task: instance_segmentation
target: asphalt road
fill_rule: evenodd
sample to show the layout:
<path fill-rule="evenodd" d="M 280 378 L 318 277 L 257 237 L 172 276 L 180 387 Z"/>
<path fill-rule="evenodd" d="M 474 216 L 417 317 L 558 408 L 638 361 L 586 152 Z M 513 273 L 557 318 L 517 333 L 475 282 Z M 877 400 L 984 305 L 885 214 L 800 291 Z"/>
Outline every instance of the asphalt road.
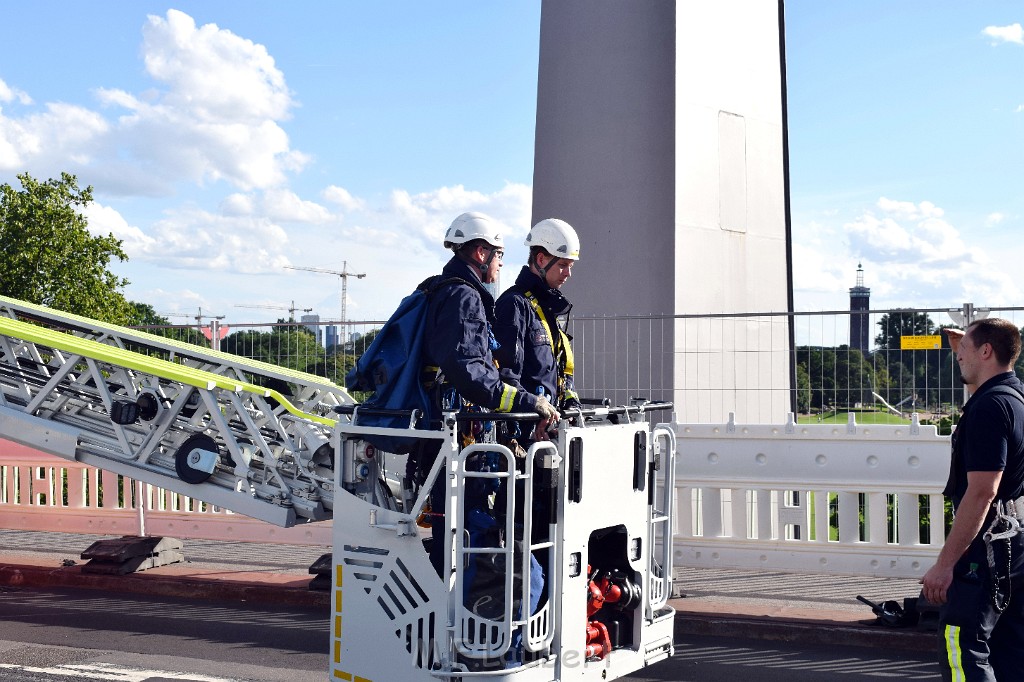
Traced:
<path fill-rule="evenodd" d="M 327 609 L 285 608 L 255 604 L 170 599 L 86 590 L 23 590 L 0 587 L 0 679 L 24 681 L 93 680 L 118 680 L 126 682 L 154 682 L 167 679 L 209 682 L 224 680 L 243 680 L 255 682 L 295 682 L 326 679 L 329 638 Z"/>
<path fill-rule="evenodd" d="M 161 598 L 85 590 L 45 590 L 0 588 L 0 680 L 16 682 L 55 682 L 93 680 L 128 682 L 306 682 L 326 679 L 329 634 L 327 609 Z M 890 680 L 939 680 L 934 654 L 761 640 L 738 634 L 730 637 L 690 636 L 677 644 L 675 657 L 627 678 L 635 682 L 707 682 L 745 680 L 776 682 Z"/>
<path fill-rule="evenodd" d="M 882 651 L 869 647 L 808 645 L 798 642 L 776 642 L 742 637 L 690 636 L 675 645 L 676 654 L 673 658 L 624 679 L 635 682 L 734 682 L 741 680 L 764 682 L 836 682 L 940 680 L 935 654 L 909 651 Z"/>

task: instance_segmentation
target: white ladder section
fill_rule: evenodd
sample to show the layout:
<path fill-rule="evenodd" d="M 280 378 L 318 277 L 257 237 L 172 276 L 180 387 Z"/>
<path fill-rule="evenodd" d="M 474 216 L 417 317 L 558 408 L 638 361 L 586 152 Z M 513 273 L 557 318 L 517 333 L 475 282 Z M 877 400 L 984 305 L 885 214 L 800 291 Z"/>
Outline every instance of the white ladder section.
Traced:
<path fill-rule="evenodd" d="M 160 337 L 0 297 L 0 436 L 73 461 L 78 461 L 285 527 L 301 522 L 330 519 L 335 488 L 330 434 L 336 421 L 330 413 L 335 406 L 352 402 L 345 391 L 327 380 Z M 289 393 L 263 386 L 272 380 Z"/>

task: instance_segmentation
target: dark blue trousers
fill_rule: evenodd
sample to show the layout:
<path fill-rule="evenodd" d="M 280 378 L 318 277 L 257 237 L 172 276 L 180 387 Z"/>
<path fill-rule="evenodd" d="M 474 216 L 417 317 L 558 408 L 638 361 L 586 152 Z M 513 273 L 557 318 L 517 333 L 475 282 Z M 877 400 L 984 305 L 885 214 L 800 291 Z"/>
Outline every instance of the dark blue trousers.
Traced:
<path fill-rule="evenodd" d="M 996 564 L 1001 575 L 1010 574 L 1008 607 L 1000 614 L 993 605 L 991 577 L 983 539 L 977 538 L 955 567 L 953 582 L 947 594 L 947 603 L 940 609 L 939 628 L 939 663 L 943 680 L 957 682 L 1011 682 L 1024 681 L 1024 535 L 1018 535 L 1009 542 L 1010 558 L 1008 566 L 1007 541 L 996 542 Z"/>

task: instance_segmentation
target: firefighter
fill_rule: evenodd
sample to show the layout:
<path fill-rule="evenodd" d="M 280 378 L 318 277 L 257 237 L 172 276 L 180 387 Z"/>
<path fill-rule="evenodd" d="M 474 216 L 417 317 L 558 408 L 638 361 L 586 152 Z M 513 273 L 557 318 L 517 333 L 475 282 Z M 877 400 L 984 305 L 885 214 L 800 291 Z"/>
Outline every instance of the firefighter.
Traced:
<path fill-rule="evenodd" d="M 933 604 L 941 605 L 939 620 L 939 657 L 942 680 L 980 681 L 1024 679 L 1024 595 L 1024 536 L 1019 531 L 1024 512 L 1024 388 L 1013 369 L 1022 349 L 1019 329 L 1007 320 L 991 318 L 974 321 L 958 341 L 956 355 L 964 384 L 974 388 L 953 435 L 950 473 L 944 494 L 953 499 L 954 521 L 936 561 L 921 579 L 923 597 Z"/>
<path fill-rule="evenodd" d="M 467 402 L 485 410 L 501 412 L 535 412 L 545 428 L 560 417 L 548 398 L 525 391 L 502 380 L 493 358 L 496 343 L 492 332 L 494 301 L 484 285 L 496 282 L 503 258 L 503 240 L 499 225 L 492 219 L 482 213 L 470 212 L 457 217 L 445 233 L 444 246 L 455 253 L 441 272 L 441 278 L 454 280 L 438 287 L 431 295 L 427 311 L 423 361 L 434 374 L 430 379 L 431 391 L 441 411 L 457 410 Z M 443 564 L 443 523 L 435 521 L 432 525 L 431 559 L 440 575 Z M 437 455 L 440 443 L 430 439 L 419 457 L 421 473 L 427 471 Z M 435 511 L 443 510 L 445 505 L 443 482 L 440 478 L 432 490 L 431 505 Z M 467 513 L 471 504 L 467 499 Z"/>
<path fill-rule="evenodd" d="M 572 305 L 560 290 L 571 275 L 572 269 L 579 258 L 580 243 L 574 228 L 563 220 L 550 218 L 538 222 L 529 233 L 524 243 L 530 248 L 528 262 L 521 270 L 514 285 L 500 296 L 496 304 L 496 319 L 495 333 L 499 346 L 495 353 L 505 381 L 518 389 L 531 394 L 546 396 L 561 410 L 579 409 L 580 405 L 573 381 L 573 356 L 569 337 L 565 331 Z M 543 431 L 539 429 L 531 435 L 521 434 L 524 440 L 545 438 Z"/>
<path fill-rule="evenodd" d="M 492 330 L 494 322 L 494 300 L 484 285 L 496 283 L 504 254 L 503 241 L 498 224 L 484 214 L 472 212 L 459 215 L 447 230 L 443 244 L 455 253 L 442 270 L 441 278 L 458 278 L 437 288 L 432 294 L 427 314 L 424 361 L 428 365 L 438 367 L 443 382 L 456 390 L 461 398 L 483 408 L 499 412 L 536 412 L 548 423 L 559 415 L 547 397 L 527 392 L 502 380 L 494 361 L 493 353 L 497 347 Z"/>
<path fill-rule="evenodd" d="M 572 305 L 559 290 L 569 278 L 580 251 L 579 239 L 571 225 L 559 219 L 544 219 L 532 227 L 525 241 L 529 249 L 528 264 L 522 268 L 514 285 L 497 300 L 495 333 L 498 345 L 495 355 L 505 381 L 523 392 L 548 398 L 562 410 L 578 409 L 580 405 L 573 383 L 573 359 L 569 336 L 564 332 Z M 554 507 L 552 496 L 556 493 L 554 481 L 544 479 L 545 470 L 534 462 L 531 468 L 535 502 L 532 509 L 532 542 L 546 541 Z M 513 450 L 526 449 L 534 441 L 547 439 L 546 424 L 520 422 L 506 438 Z M 531 612 L 537 608 L 543 587 L 543 582 L 531 583 Z M 545 553 L 531 557 L 531 564 L 537 561 L 541 576 L 549 573 Z M 496 509 L 503 509 L 506 489 L 498 490 Z M 516 521 L 522 523 L 523 509 L 517 504 Z M 523 486 L 517 487 L 517 500 L 523 500 Z M 521 470 L 526 471 L 527 462 L 521 459 L 517 463 Z"/>

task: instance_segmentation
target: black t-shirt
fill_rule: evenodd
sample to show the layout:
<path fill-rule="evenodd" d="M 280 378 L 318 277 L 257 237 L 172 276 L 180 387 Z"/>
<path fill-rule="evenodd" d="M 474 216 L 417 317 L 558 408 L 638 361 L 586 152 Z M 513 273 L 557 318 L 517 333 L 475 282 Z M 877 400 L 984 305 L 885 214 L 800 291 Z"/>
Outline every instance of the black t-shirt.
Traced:
<path fill-rule="evenodd" d="M 1003 389 L 992 390 L 1002 385 L 1020 394 L 1024 392 L 1024 385 L 1013 372 L 1005 372 L 986 381 L 965 405 L 962 415 L 952 437 L 952 459 L 950 475 L 944 494 L 951 497 L 956 509 L 967 489 L 967 473 L 973 471 L 1003 471 L 1002 477 L 996 499 L 1005 500 L 1019 496 L 1024 486 L 1024 401 Z"/>

